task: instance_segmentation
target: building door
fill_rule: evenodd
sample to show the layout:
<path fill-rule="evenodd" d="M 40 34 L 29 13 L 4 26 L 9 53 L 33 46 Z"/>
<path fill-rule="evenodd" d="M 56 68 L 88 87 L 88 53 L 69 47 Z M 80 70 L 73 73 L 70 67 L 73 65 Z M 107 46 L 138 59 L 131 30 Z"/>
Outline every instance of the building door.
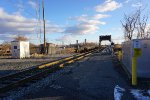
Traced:
<path fill-rule="evenodd" d="M 17 58 L 19 57 L 19 53 L 18 46 L 14 46 L 13 49 L 13 55 L 16 59 Z"/>

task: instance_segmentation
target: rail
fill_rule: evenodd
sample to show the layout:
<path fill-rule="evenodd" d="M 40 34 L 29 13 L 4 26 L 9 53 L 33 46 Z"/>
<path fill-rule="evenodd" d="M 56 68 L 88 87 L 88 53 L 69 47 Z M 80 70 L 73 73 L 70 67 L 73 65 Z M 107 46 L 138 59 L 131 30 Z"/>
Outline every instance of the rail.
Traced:
<path fill-rule="evenodd" d="M 66 65 L 70 64 L 76 61 L 83 59 L 83 58 L 92 54 L 95 52 L 97 52 L 97 49 L 93 49 L 89 51 L 88 52 L 79 54 L 64 58 L 57 60 L 44 64 L 31 68 L 23 70 L 22 71 L 11 74 L 1 77 L 0 78 L 0 94 L 4 94 L 8 92 L 13 89 L 26 84 L 27 83 L 34 80 L 40 79 L 47 76 L 51 73 L 61 69 Z"/>

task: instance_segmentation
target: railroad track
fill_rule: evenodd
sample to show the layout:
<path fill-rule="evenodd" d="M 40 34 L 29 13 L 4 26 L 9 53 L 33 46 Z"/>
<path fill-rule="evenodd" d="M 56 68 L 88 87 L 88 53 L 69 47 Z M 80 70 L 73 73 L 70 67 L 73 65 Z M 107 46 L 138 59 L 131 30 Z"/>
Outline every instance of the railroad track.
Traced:
<path fill-rule="evenodd" d="M 91 51 L 85 53 L 79 54 L 72 56 L 64 58 L 57 60 L 41 65 L 28 69 L 23 70 L 19 72 L 18 72 L 8 75 L 1 77 L 0 78 L 0 95 L 2 95 L 8 92 L 9 92 L 9 91 L 22 86 L 28 84 L 26 83 L 31 83 L 38 80 L 43 78 L 47 76 L 51 73 L 61 69 L 66 65 L 70 64 L 83 58 L 90 55 L 95 52 L 97 51 L 94 48 L 93 50 L 89 50 Z"/>

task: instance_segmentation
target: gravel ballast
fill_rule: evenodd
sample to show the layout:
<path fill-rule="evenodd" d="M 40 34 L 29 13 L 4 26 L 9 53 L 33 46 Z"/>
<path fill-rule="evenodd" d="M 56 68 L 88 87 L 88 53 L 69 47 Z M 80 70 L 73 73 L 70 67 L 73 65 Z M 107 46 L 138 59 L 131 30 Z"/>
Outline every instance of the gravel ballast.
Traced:
<path fill-rule="evenodd" d="M 0 77 L 4 75 L 10 74 L 21 70 L 35 66 L 42 64 L 47 63 L 54 60 L 66 57 L 73 55 L 74 54 L 61 54 L 57 55 L 52 55 L 45 57 L 40 58 L 36 58 L 20 59 L 0 59 Z"/>

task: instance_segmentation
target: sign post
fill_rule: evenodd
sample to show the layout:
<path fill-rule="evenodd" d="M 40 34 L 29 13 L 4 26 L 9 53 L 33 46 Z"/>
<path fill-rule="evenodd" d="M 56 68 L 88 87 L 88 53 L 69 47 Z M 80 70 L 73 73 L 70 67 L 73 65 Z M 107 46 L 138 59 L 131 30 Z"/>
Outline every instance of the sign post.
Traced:
<path fill-rule="evenodd" d="M 135 85 L 133 86 L 137 85 L 137 58 L 142 55 L 141 44 L 140 40 L 137 40 L 133 41 L 133 47 L 134 45 L 133 50 L 134 48 L 133 52 L 132 63 L 132 85 Z"/>

